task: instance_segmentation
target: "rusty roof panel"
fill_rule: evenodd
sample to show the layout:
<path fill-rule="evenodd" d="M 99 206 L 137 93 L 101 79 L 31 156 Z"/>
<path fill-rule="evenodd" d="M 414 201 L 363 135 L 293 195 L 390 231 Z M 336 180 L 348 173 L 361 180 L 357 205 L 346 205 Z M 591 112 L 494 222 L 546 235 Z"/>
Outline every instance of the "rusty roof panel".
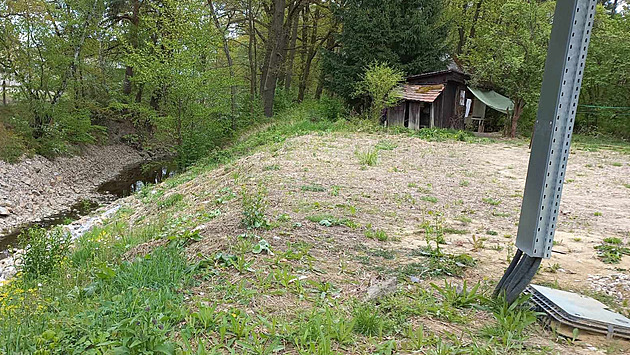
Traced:
<path fill-rule="evenodd" d="M 420 85 L 404 84 L 403 87 L 403 99 L 405 100 L 425 102 L 432 103 L 437 99 L 444 89 L 444 84 L 432 85 Z"/>

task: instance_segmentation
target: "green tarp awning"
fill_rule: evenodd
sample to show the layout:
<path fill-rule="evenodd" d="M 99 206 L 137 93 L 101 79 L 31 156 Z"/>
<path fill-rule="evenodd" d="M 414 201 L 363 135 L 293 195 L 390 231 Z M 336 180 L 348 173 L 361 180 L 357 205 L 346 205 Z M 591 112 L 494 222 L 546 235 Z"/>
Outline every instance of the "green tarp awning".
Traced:
<path fill-rule="evenodd" d="M 509 112 L 513 112 L 514 106 L 513 102 L 508 98 L 492 90 L 488 91 L 484 91 L 470 87 L 467 88 L 472 92 L 474 96 L 488 106 L 502 113 L 507 114 L 509 110 Z"/>

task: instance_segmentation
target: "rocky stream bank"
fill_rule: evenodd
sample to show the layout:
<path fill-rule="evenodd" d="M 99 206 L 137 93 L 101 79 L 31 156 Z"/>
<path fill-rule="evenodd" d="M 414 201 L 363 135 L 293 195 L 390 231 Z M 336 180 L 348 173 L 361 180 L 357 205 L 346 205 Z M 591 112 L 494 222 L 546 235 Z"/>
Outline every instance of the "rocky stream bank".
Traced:
<path fill-rule="evenodd" d="M 49 216 L 62 213 L 83 200 L 98 200 L 104 197 L 96 191 L 98 187 L 105 182 L 114 178 L 127 166 L 139 163 L 148 159 L 148 154 L 121 144 L 105 146 L 89 146 L 84 148 L 81 155 L 70 157 L 62 157 L 52 160 L 39 156 L 24 159 L 18 163 L 12 164 L 0 161 L 0 235 L 4 235 L 21 226 L 39 221 Z"/>

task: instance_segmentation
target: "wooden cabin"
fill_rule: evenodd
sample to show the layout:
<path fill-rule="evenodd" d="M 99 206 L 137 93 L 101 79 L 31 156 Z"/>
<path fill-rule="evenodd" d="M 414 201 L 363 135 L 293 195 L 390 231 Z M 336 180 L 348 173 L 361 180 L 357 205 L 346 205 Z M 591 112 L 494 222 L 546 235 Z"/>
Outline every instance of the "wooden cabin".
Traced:
<path fill-rule="evenodd" d="M 456 70 L 451 69 L 440 71 L 409 76 L 403 87 L 403 93 L 402 100 L 399 105 L 388 109 L 386 122 L 389 127 L 397 125 L 415 129 L 430 127 L 447 128 L 464 128 L 465 99 L 466 97 L 466 81 L 470 76 Z"/>
<path fill-rule="evenodd" d="M 411 129 L 430 128 L 446 128 L 463 129 L 467 126 L 473 128 L 477 127 L 480 132 L 484 130 L 485 111 L 488 106 L 508 116 L 513 107 L 511 100 L 491 90 L 474 89 L 467 86 L 468 75 L 456 69 L 439 71 L 409 76 L 402 88 L 402 100 L 398 105 L 387 109 L 386 124 L 390 126 L 403 126 Z"/>

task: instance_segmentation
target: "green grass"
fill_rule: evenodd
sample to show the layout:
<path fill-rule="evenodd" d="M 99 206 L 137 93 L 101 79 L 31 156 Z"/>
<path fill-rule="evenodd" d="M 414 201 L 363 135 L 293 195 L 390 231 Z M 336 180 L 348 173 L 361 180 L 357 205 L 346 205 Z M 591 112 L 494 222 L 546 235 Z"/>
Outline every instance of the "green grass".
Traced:
<path fill-rule="evenodd" d="M 360 164 L 364 166 L 376 166 L 378 162 L 378 152 L 379 150 L 375 148 L 367 148 L 369 149 L 362 150 L 358 150 L 354 153 L 357 157 Z"/>
<path fill-rule="evenodd" d="M 325 192 L 326 190 L 326 188 L 320 185 L 314 184 L 310 185 L 305 185 L 301 186 L 301 191 L 318 192 Z"/>
<path fill-rule="evenodd" d="M 472 219 L 468 217 L 462 215 L 454 219 L 458 221 L 459 221 L 465 224 L 468 224 L 472 222 Z"/>
<path fill-rule="evenodd" d="M 446 234 L 455 234 L 462 235 L 467 234 L 470 232 L 467 230 L 461 229 L 457 229 L 448 227 L 447 228 L 443 228 L 443 233 Z"/>
<path fill-rule="evenodd" d="M 603 241 L 605 243 L 607 243 L 615 245 L 622 245 L 623 243 L 621 239 L 616 237 L 606 237 L 608 238 L 604 238 Z"/>
<path fill-rule="evenodd" d="M 276 171 L 280 170 L 280 166 L 277 164 L 274 164 L 270 165 L 264 166 L 262 170 L 265 171 Z"/>
<path fill-rule="evenodd" d="M 444 253 L 439 249 L 428 246 L 414 251 L 411 255 L 424 257 L 421 261 L 408 264 L 398 268 L 398 272 L 403 275 L 420 277 L 434 277 L 446 275 L 451 276 L 461 276 L 466 268 L 476 265 L 476 261 L 472 257 L 467 254 L 461 254 L 457 255 Z"/>
<path fill-rule="evenodd" d="M 9 285 L 2 288 L 3 294 L 0 299 L 0 353 L 28 353 L 37 352 L 54 353 L 113 352 L 123 350 L 134 353 L 162 351 L 176 348 L 176 344 L 168 335 L 175 330 L 183 319 L 181 306 L 184 295 L 177 291 L 190 283 L 192 275 L 181 249 L 174 247 L 160 247 L 144 257 L 128 262 L 120 262 L 120 256 L 132 245 L 154 238 L 162 227 L 156 225 L 148 226 L 129 233 L 123 224 L 115 223 L 105 228 L 92 231 L 81 238 L 67 258 L 55 263 L 53 270 L 45 277 L 15 279 Z"/>
<path fill-rule="evenodd" d="M 501 202 L 501 200 L 497 200 L 492 198 L 482 198 L 482 202 L 483 202 L 490 205 L 495 206 L 500 204 Z"/>
<path fill-rule="evenodd" d="M 438 199 L 436 197 L 432 196 L 425 196 L 427 195 L 419 197 L 421 198 L 419 199 L 425 201 L 432 203 L 437 203 L 438 201 Z"/>
<path fill-rule="evenodd" d="M 352 228 L 356 228 L 359 226 L 355 222 L 350 219 L 337 217 L 329 214 L 318 214 L 312 215 L 306 217 L 309 221 L 320 224 L 320 225 L 328 227 L 337 226 L 346 226 Z"/>
<path fill-rule="evenodd" d="M 611 237 L 605 238 L 601 244 L 595 247 L 598 253 L 598 256 L 600 260 L 607 264 L 615 264 L 619 263 L 624 255 L 630 255 L 630 248 L 623 246 L 623 242 L 620 238 Z"/>
<path fill-rule="evenodd" d="M 177 193 L 175 194 L 169 195 L 168 197 L 158 202 L 157 205 L 159 209 L 166 209 L 174 206 L 180 202 L 183 201 L 184 197 L 182 194 Z"/>
<path fill-rule="evenodd" d="M 597 136 L 584 135 L 574 134 L 572 140 L 572 146 L 578 149 L 589 151 L 610 150 L 617 151 L 626 154 L 630 154 L 630 143 L 626 140 L 601 135 Z"/>
<path fill-rule="evenodd" d="M 438 245 L 414 251 L 414 262 L 391 267 L 402 279 L 398 292 L 372 303 L 364 302 L 340 292 L 327 278 L 328 271 L 319 270 L 320 263 L 339 264 L 339 274 L 348 276 L 345 281 L 356 279 L 355 271 L 344 268 L 344 259 L 320 260 L 321 254 L 311 252 L 312 245 L 302 242 L 281 242 L 267 238 L 265 243 L 250 232 L 240 237 L 227 236 L 229 243 L 217 253 L 184 255 L 183 248 L 201 239 L 200 234 L 176 232 L 195 228 L 196 217 L 173 215 L 173 207 L 187 208 L 183 197 L 161 189 L 154 193 L 144 189 L 136 196 L 144 201 L 159 204 L 161 215 L 144 216 L 144 221 L 132 227 L 125 225 L 129 213 L 121 213 L 106 226 L 93 231 L 78 240 L 72 250 L 55 262 L 46 276 L 18 278 L 0 289 L 0 353 L 134 353 L 169 353 L 188 354 L 215 353 L 244 353 L 267 354 L 287 352 L 330 354 L 338 352 L 355 353 L 501 353 L 505 347 L 512 353 L 529 352 L 522 345 L 527 336 L 528 318 L 521 309 L 511 309 L 485 300 L 479 287 L 466 287 L 460 294 L 453 283 L 433 288 L 408 283 L 409 276 L 427 278 L 464 275 L 466 268 L 475 266 L 475 260 L 467 254 L 454 255 L 442 252 Z M 236 142 L 229 148 L 214 152 L 183 174 L 182 181 L 262 149 L 276 147 L 290 137 L 315 132 L 346 132 L 356 130 L 357 122 L 326 122 L 312 120 L 307 107 L 301 106 L 271 122 L 268 128 Z M 470 322 L 472 309 L 492 310 L 495 320 L 488 320 L 488 334 L 472 330 L 463 342 L 460 335 L 443 330 L 439 336 L 416 325 L 425 317 L 460 324 Z M 243 187 L 240 194 L 243 219 L 253 216 L 252 223 L 243 223 L 244 227 L 257 225 L 258 216 L 266 222 L 266 195 L 264 191 Z M 256 306 L 259 296 L 282 297 L 281 302 L 299 300 L 299 309 L 270 313 Z M 457 132 L 430 130 L 419 133 L 399 132 L 427 139 L 449 139 L 476 140 L 471 136 Z M 357 224 L 349 219 L 329 214 L 307 216 L 309 221 L 327 226 L 342 225 L 357 228 Z M 384 261 L 396 258 L 395 251 L 367 249 L 366 262 Z M 231 189 L 216 193 L 215 219 L 220 213 L 219 207 L 238 197 Z M 436 221 L 436 226 L 426 225 L 427 240 L 439 243 L 444 231 Z M 145 245 L 137 256 L 128 252 L 135 246 L 163 238 L 163 246 L 152 249 L 153 243 Z M 313 235 L 313 243 L 328 243 L 325 233 Z M 365 125 L 369 131 L 396 133 L 392 130 Z M 340 188 L 331 187 L 330 194 L 338 197 Z M 288 217 L 277 217 L 288 224 Z M 308 280 L 299 278 L 309 272 Z M 218 253 L 225 257 L 214 260 Z"/>
<path fill-rule="evenodd" d="M 375 145 L 375 149 L 380 150 L 393 150 L 398 147 L 398 145 L 390 140 L 388 140 L 384 139 L 386 140 L 381 140 Z"/>
<path fill-rule="evenodd" d="M 376 239 L 380 241 L 385 241 L 389 239 L 388 235 L 387 234 L 384 230 L 380 229 L 376 229 L 376 230 L 369 226 L 365 231 L 364 233 L 367 238 L 372 239 Z"/>

